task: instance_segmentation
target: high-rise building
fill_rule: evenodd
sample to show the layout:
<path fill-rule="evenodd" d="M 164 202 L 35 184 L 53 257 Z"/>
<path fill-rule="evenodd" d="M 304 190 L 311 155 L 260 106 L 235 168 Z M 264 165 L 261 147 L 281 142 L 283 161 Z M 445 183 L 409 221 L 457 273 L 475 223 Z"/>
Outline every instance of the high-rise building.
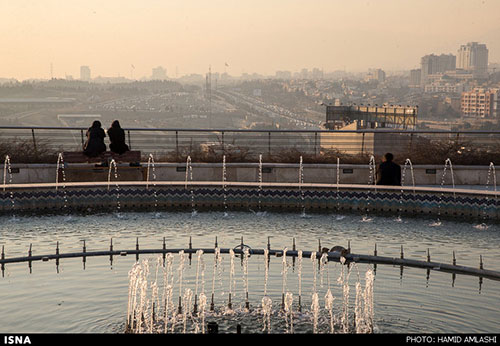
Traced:
<path fill-rule="evenodd" d="M 440 73 L 444 73 L 448 71 L 452 71 L 456 69 L 456 56 L 449 54 L 448 55 L 444 54 L 438 55 L 431 54 L 425 56 L 421 58 L 421 84 L 423 85 L 427 84 L 430 75 L 432 75 Z"/>
<path fill-rule="evenodd" d="M 463 92 L 461 98 L 461 111 L 464 116 L 487 118 L 497 117 L 500 116 L 499 111 L 500 89 L 492 89 L 476 88 L 468 92 Z"/>
<path fill-rule="evenodd" d="M 167 70 L 160 66 L 157 67 L 152 69 L 152 74 L 151 79 L 154 80 L 163 80 L 167 79 Z"/>
<path fill-rule="evenodd" d="M 81 66 L 80 69 L 80 79 L 83 81 L 90 81 L 91 79 L 91 71 L 89 66 Z"/>
<path fill-rule="evenodd" d="M 488 50 L 485 44 L 481 44 L 477 42 L 470 42 L 465 45 L 461 45 L 457 55 L 457 69 L 460 69 L 472 72 L 474 76 L 479 78 L 483 78 L 487 77 L 488 61 Z"/>

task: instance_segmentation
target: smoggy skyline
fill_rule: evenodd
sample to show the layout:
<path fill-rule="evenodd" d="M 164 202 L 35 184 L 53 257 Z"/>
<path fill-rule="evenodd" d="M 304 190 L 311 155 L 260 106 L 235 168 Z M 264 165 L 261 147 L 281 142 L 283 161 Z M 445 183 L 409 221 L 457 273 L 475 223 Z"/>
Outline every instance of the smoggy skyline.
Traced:
<path fill-rule="evenodd" d="M 0 57 L 0 77 L 22 80 L 32 78 L 50 78 L 52 64 L 53 78 L 64 78 L 68 75 L 79 78 L 81 64 L 92 68 L 92 77 L 99 76 L 137 78 L 151 75 L 152 67 L 161 66 L 167 69 L 168 76 L 207 72 L 209 64 L 214 72 L 226 72 L 232 75 L 255 72 L 271 76 L 277 70 L 298 71 L 303 68 L 318 68 L 328 71 L 340 70 L 361 71 L 371 68 L 381 68 L 387 70 L 406 70 L 419 67 L 420 59 L 425 54 L 456 54 L 460 45 L 473 41 L 485 43 L 489 50 L 489 62 L 500 62 L 500 2 L 496 0 L 362 0 L 341 1 L 337 0 L 255 0 L 251 1 L 205 0 L 133 0 L 81 1 L 43 0 L 18 0 L 0 2 Z"/>

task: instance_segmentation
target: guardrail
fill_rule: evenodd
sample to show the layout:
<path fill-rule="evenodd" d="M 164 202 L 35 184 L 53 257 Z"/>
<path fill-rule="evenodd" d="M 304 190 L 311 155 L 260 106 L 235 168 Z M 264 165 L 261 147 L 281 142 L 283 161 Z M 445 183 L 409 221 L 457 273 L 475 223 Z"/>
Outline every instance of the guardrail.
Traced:
<path fill-rule="evenodd" d="M 191 155 L 196 152 L 227 153 L 243 153 L 247 155 L 274 155 L 284 151 L 298 152 L 315 156 L 328 151 L 354 155 L 378 155 L 389 151 L 394 152 L 409 153 L 428 148 L 447 150 L 464 155 L 469 152 L 500 153 L 500 131 L 445 131 L 423 130 L 373 129 L 363 130 L 269 130 L 221 129 L 148 128 L 124 128 L 129 147 L 134 150 L 139 150 L 144 154 L 174 154 L 178 156 Z M 22 142 L 31 146 L 35 151 L 41 147 L 56 151 L 81 151 L 86 139 L 86 127 L 46 127 L 0 126 L 0 142 Z"/>

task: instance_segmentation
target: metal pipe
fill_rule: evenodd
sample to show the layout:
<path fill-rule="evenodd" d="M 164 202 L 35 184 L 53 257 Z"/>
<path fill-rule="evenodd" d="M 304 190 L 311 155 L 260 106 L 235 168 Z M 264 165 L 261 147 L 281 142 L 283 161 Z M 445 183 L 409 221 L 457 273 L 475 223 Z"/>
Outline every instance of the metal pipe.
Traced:
<path fill-rule="evenodd" d="M 340 262 L 341 257 L 345 258 L 347 264 L 351 262 L 358 263 L 396 265 L 434 270 L 474 276 L 478 276 L 495 280 L 500 280 L 500 271 L 487 270 L 483 268 L 482 255 L 480 258 L 480 268 L 475 268 L 442 263 L 401 258 L 355 254 L 347 254 L 343 257 L 340 253 L 334 252 L 328 252 L 327 257 L 328 261 Z M 66 253 L 20 257 L 5 258 L 3 247 L 0 262 L 3 268 L 5 264 L 33 261 L 45 261 L 60 258 L 94 257 L 116 255 L 124 256 L 128 254 L 134 255 L 143 254 L 155 254 L 178 253 L 181 251 L 188 254 L 195 254 L 198 250 L 202 250 L 206 254 L 214 254 L 216 249 L 212 248 L 190 249 L 177 248 L 167 249 L 150 249 L 101 251 Z M 220 248 L 219 250 L 221 254 L 229 254 L 231 249 L 235 254 L 244 255 L 243 249 Z M 318 258 L 322 255 L 320 252 L 308 251 L 303 251 L 301 255 L 305 258 L 310 258 L 314 252 Z M 249 255 L 264 255 L 264 249 L 249 249 Z M 283 256 L 283 250 L 275 250 L 269 249 L 269 256 Z M 298 257 L 298 251 L 287 251 L 285 256 Z"/>

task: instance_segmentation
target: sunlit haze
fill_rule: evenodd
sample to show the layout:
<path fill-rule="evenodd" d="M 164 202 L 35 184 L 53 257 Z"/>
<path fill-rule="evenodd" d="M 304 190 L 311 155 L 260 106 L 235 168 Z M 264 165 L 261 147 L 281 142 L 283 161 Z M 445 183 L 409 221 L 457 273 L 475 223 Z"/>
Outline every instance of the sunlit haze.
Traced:
<path fill-rule="evenodd" d="M 318 68 L 328 71 L 342 70 L 353 71 L 381 68 L 387 71 L 406 70 L 419 67 L 421 57 L 427 54 L 455 54 L 461 44 L 474 41 L 486 44 L 489 50 L 489 62 L 500 62 L 500 0 L 406 0 L 350 0 L 265 0 L 240 1 L 218 0 L 119 0 L 91 0 L 81 1 L 43 0 L 0 1 L 0 57 L 0 77 L 20 79 L 79 76 L 81 65 L 88 65 L 92 70 L 92 76 L 119 76 L 139 78 L 151 75 L 151 69 L 162 65 L 170 78 L 193 73 L 204 74 L 211 65 L 212 71 L 237 75 L 244 73 L 258 73 L 271 76 L 278 70 L 298 71 L 303 68 Z"/>

